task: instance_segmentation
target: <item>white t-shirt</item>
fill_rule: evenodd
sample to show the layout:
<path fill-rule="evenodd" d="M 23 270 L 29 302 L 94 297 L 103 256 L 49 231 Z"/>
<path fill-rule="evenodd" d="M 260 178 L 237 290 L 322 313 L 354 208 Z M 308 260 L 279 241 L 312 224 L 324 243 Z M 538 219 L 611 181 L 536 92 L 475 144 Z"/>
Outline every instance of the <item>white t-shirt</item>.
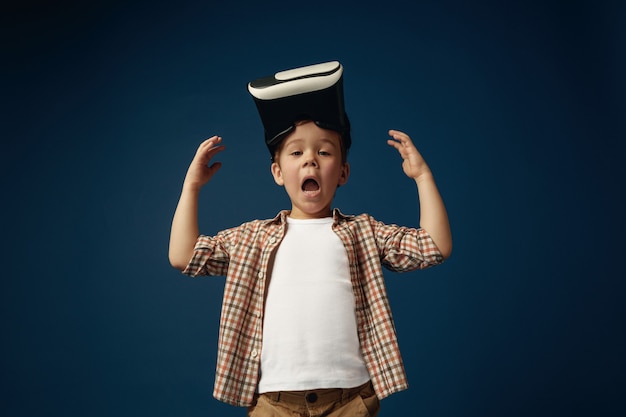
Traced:
<path fill-rule="evenodd" d="M 361 354 L 357 331 L 354 295 L 350 278 L 347 254 L 340 239 L 332 230 L 333 218 L 304 220 L 287 218 L 287 232 L 277 251 L 267 292 L 264 321 L 259 392 L 303 390 L 321 388 L 352 388 L 367 382 L 370 378 Z"/>

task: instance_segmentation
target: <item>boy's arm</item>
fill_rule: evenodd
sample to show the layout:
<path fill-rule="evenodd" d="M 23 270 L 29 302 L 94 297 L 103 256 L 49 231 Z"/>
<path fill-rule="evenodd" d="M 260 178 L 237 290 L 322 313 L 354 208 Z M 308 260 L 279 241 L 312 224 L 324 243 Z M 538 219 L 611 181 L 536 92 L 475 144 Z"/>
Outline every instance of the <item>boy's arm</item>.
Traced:
<path fill-rule="evenodd" d="M 452 241 L 451 232 L 445 205 L 438 190 L 431 171 L 424 159 L 412 142 L 408 135 L 400 131 L 390 130 L 389 135 L 393 138 L 388 140 L 388 144 L 398 150 L 403 159 L 402 167 L 407 176 L 414 179 L 417 185 L 420 205 L 420 227 L 427 231 L 440 251 L 444 259 L 450 256 L 452 249 Z"/>
<path fill-rule="evenodd" d="M 190 165 L 185 178 L 180 198 L 173 218 L 170 237 L 169 252 L 169 261 L 175 269 L 184 270 L 192 257 L 196 241 L 199 235 L 198 220 L 198 199 L 200 190 L 211 178 L 220 167 L 222 163 L 216 162 L 209 166 L 209 162 L 216 154 L 225 148 L 221 144 L 222 137 L 214 136 L 201 143 Z"/>

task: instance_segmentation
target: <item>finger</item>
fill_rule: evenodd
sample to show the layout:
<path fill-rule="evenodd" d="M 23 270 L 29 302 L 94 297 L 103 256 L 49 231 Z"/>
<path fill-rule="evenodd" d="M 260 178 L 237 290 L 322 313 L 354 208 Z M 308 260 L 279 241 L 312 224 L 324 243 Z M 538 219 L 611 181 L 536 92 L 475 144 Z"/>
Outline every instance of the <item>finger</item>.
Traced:
<path fill-rule="evenodd" d="M 211 165 L 209 168 L 210 173 L 210 177 L 211 177 L 221 168 L 222 164 L 221 162 L 216 162 L 212 164 Z"/>
<path fill-rule="evenodd" d="M 391 146 L 397 150 L 401 152 L 403 147 L 402 146 L 401 142 L 395 140 L 389 139 L 388 141 L 387 139 L 387 144 Z"/>
<path fill-rule="evenodd" d="M 205 155 L 207 155 L 211 158 L 216 154 L 224 150 L 226 146 L 222 145 L 218 145 L 220 146 L 214 146 L 210 148 L 205 151 Z"/>
<path fill-rule="evenodd" d="M 222 139 L 220 136 L 212 136 L 211 138 L 207 139 L 200 144 L 198 150 L 198 152 L 205 152 L 206 150 L 211 148 L 221 143 Z"/>
<path fill-rule="evenodd" d="M 400 151 L 408 147 L 412 146 L 412 143 L 410 139 L 407 135 L 397 134 L 396 134 L 386 141 L 388 142 L 387 143 L 395 148 Z"/>
<path fill-rule="evenodd" d="M 405 160 L 409 158 L 410 157 L 410 153 L 408 151 L 406 147 L 399 142 L 392 140 L 388 140 L 387 142 L 391 147 L 395 148 L 398 153 L 403 160 Z"/>
<path fill-rule="evenodd" d="M 404 145 L 408 145 L 412 143 L 412 142 L 409 136 L 405 133 L 400 131 L 394 130 L 389 130 L 389 134 L 394 140 L 398 141 Z"/>
<path fill-rule="evenodd" d="M 202 153 L 198 155 L 196 159 L 197 163 L 201 166 L 207 166 L 211 160 L 215 157 L 216 154 L 224 150 L 226 148 L 223 146 L 217 146 L 219 147 L 214 147 L 209 149 L 205 152 Z"/>
<path fill-rule="evenodd" d="M 200 145 L 197 151 L 196 158 L 203 164 L 205 164 L 217 154 L 225 149 L 225 146 L 221 145 L 222 138 L 218 136 L 214 136 L 206 140 Z"/>
<path fill-rule="evenodd" d="M 408 139 L 408 135 L 401 131 L 392 129 L 388 131 L 389 135 L 393 137 L 407 137 Z"/>

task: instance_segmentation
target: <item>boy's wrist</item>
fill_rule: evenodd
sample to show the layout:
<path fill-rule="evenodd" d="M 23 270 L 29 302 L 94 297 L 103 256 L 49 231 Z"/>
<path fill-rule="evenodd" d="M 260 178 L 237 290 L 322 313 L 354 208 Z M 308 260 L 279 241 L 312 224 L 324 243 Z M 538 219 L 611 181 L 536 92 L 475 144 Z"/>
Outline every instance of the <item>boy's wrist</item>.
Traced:
<path fill-rule="evenodd" d="M 188 181 L 184 181 L 183 186 L 183 192 L 199 193 L 201 188 L 202 188 L 202 184 L 198 183 L 199 182 Z"/>
<path fill-rule="evenodd" d="M 413 178 L 415 181 L 418 187 L 422 184 L 426 183 L 427 182 L 434 182 L 434 176 L 431 174 L 433 173 L 429 171 L 424 173 L 423 173 L 418 176 Z"/>

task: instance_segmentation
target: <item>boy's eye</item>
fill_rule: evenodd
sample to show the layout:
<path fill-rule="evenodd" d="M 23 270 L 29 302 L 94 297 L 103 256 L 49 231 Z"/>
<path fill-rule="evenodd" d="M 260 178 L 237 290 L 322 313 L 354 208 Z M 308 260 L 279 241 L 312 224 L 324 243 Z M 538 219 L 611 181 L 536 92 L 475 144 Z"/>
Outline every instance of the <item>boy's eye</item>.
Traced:
<path fill-rule="evenodd" d="M 319 151 L 319 154 L 325 156 L 331 155 L 330 154 L 330 153 L 326 151 Z"/>
<path fill-rule="evenodd" d="M 292 150 L 291 155 L 298 156 L 302 154 L 302 152 L 300 151 L 293 151 Z"/>

